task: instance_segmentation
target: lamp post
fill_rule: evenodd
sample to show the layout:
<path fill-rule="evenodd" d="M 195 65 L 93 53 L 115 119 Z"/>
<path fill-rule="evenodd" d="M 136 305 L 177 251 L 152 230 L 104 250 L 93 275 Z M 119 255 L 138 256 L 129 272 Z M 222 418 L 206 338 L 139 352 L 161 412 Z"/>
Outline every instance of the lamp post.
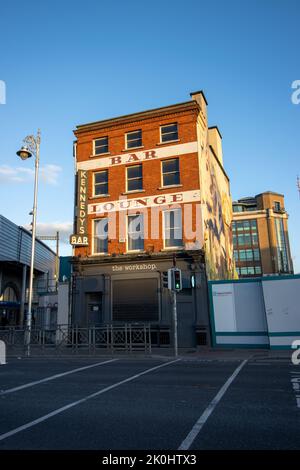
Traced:
<path fill-rule="evenodd" d="M 32 215 L 32 233 L 31 256 L 30 270 L 29 289 L 28 310 L 26 319 L 25 342 L 25 347 L 26 355 L 30 356 L 31 329 L 32 323 L 32 309 L 33 287 L 34 266 L 35 250 L 36 225 L 37 205 L 38 179 L 38 175 L 40 154 L 40 131 L 39 129 L 36 136 L 30 135 L 23 140 L 24 144 L 17 154 L 23 161 L 33 156 L 35 157 L 35 167 L 34 190 L 34 199 L 32 212 L 29 213 Z"/>

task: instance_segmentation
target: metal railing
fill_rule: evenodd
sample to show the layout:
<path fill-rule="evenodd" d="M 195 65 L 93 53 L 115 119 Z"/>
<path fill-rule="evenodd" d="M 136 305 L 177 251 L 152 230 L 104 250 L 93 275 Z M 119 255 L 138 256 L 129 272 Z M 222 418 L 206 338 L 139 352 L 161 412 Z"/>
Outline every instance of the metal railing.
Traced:
<path fill-rule="evenodd" d="M 97 327 L 92 327 L 84 328 L 76 326 L 60 325 L 55 328 L 46 328 L 35 327 L 31 329 L 31 348 L 39 349 L 52 349 L 58 351 L 64 351 L 69 350 L 73 352 L 77 352 L 87 350 L 91 352 L 102 349 L 113 352 L 116 351 L 123 351 L 129 353 L 135 351 L 143 351 L 151 354 L 151 345 L 160 346 L 168 346 L 170 343 L 170 328 L 147 324 L 127 324 L 117 325 L 109 324 Z M 24 345 L 26 329 L 22 327 L 14 326 L 0 327 L 0 340 L 4 341 L 9 349 L 22 348 Z"/>

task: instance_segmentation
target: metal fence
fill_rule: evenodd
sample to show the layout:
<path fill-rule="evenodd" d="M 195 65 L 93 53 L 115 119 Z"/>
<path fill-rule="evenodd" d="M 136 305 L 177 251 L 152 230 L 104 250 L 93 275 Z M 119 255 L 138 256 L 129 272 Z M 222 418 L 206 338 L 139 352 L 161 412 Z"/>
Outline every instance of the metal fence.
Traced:
<path fill-rule="evenodd" d="M 84 351 L 93 352 L 97 350 L 118 351 L 124 351 L 128 353 L 135 351 L 143 351 L 147 353 L 151 353 L 151 348 L 153 344 L 157 346 L 168 346 L 170 342 L 170 333 L 169 328 L 160 328 L 147 324 L 131 324 L 115 325 L 109 324 L 104 326 L 84 328 L 75 326 L 61 325 L 51 329 L 35 328 L 31 329 L 31 349 L 52 350 L 59 352 L 67 351 L 76 352 Z M 4 341 L 9 349 L 22 349 L 24 346 L 26 328 L 9 326 L 0 328 L 0 340 Z"/>

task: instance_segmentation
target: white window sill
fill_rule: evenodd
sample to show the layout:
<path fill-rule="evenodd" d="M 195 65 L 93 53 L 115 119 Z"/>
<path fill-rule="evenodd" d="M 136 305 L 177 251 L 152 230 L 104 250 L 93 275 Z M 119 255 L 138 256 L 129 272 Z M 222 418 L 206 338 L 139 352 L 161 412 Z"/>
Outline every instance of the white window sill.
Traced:
<path fill-rule="evenodd" d="M 134 147 L 123 149 L 122 152 L 129 152 L 133 150 L 142 149 L 145 147 L 143 146 L 136 146 L 138 147 Z"/>
<path fill-rule="evenodd" d="M 111 154 L 110 152 L 107 152 L 103 153 L 94 155 L 90 155 L 90 158 L 95 158 L 105 156 L 107 156 Z"/>
<path fill-rule="evenodd" d="M 166 145 L 172 143 L 176 143 L 180 142 L 180 139 L 175 139 L 173 140 L 166 141 L 164 142 L 160 142 L 156 144 L 157 146 Z"/>
<path fill-rule="evenodd" d="M 135 190 L 127 191 L 120 194 L 124 195 L 137 193 L 141 193 L 145 192 L 145 189 L 140 189 L 142 190 Z"/>
<path fill-rule="evenodd" d="M 183 185 L 181 184 L 177 184 L 173 185 L 163 186 L 156 188 L 159 190 L 167 189 L 172 188 L 176 188 L 183 187 Z"/>
<path fill-rule="evenodd" d="M 92 200 L 102 198 L 110 197 L 110 194 L 104 194 L 102 195 L 91 196 L 87 199 Z"/>
<path fill-rule="evenodd" d="M 145 253 L 145 250 L 127 250 L 126 253 L 129 254 Z"/>

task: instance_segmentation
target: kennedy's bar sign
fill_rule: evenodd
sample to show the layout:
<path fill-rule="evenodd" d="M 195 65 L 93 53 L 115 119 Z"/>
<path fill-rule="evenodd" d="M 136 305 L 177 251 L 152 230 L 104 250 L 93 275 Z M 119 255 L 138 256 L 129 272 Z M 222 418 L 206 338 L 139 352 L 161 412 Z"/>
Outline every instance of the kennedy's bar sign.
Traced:
<path fill-rule="evenodd" d="M 78 170 L 77 198 L 77 215 L 76 234 L 71 235 L 70 240 L 70 244 L 78 246 L 88 246 L 87 223 L 87 170 Z"/>

